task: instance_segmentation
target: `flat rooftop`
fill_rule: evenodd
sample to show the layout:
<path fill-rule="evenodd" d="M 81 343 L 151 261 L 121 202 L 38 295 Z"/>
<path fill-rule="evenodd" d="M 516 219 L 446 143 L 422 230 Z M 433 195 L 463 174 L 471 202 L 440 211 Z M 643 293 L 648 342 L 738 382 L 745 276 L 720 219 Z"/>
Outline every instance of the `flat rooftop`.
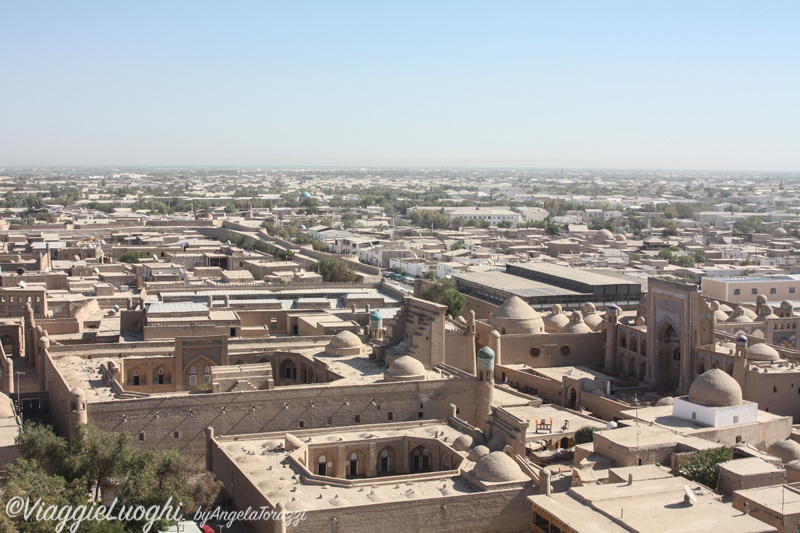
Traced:
<path fill-rule="evenodd" d="M 312 510 L 359 506 L 390 502 L 406 502 L 410 500 L 425 500 L 477 492 L 459 476 L 442 475 L 427 479 L 409 479 L 406 475 L 401 482 L 394 476 L 370 478 L 367 483 L 351 487 L 320 485 L 308 485 L 303 482 L 301 469 L 293 464 L 283 446 L 285 441 L 280 435 L 273 433 L 264 435 L 245 435 L 216 437 L 222 451 L 235 463 L 238 468 L 264 495 L 270 502 L 285 501 L 287 510 Z M 451 443 L 462 433 L 446 424 L 439 422 L 408 424 L 386 424 L 384 429 L 377 426 L 300 431 L 291 433 L 309 445 L 331 443 L 341 445 L 350 442 L 363 442 L 367 445 L 377 439 L 405 437 L 438 438 L 442 442 Z"/>

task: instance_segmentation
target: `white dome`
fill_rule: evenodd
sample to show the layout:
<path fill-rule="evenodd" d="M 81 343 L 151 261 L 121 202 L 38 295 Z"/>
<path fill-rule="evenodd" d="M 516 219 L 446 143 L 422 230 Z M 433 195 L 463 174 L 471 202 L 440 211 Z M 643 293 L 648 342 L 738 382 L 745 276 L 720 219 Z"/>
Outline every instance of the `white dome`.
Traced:
<path fill-rule="evenodd" d="M 721 369 L 712 369 L 699 376 L 691 385 L 689 391 L 689 401 L 697 404 L 714 407 L 719 407 L 736 406 L 742 404 L 742 393 L 741 388 L 737 382 L 729 375 Z"/>

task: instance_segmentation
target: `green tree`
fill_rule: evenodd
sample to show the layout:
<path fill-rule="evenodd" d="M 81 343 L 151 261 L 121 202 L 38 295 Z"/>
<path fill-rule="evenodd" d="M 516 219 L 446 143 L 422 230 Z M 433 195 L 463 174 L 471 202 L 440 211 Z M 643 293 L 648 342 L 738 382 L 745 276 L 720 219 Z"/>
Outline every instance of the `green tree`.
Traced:
<path fill-rule="evenodd" d="M 701 264 L 706 262 L 706 252 L 703 250 L 697 250 L 694 255 L 694 259 L 695 263 Z"/>
<path fill-rule="evenodd" d="M 575 434 L 575 444 L 584 444 L 589 443 L 593 441 L 593 436 L 594 432 L 601 430 L 602 428 L 591 426 L 585 425 L 578 429 Z"/>
<path fill-rule="evenodd" d="M 685 255 L 680 256 L 675 256 L 671 262 L 672 264 L 686 268 L 691 268 L 695 266 L 695 261 L 691 256 Z"/>
<path fill-rule="evenodd" d="M 151 254 L 145 251 L 135 250 L 127 250 L 120 255 L 118 259 L 119 262 L 130 263 L 135 263 L 141 258 L 146 258 L 151 257 Z"/>
<path fill-rule="evenodd" d="M 432 269 L 428 269 L 423 275 L 423 279 L 433 279 L 437 278 L 436 271 Z"/>
<path fill-rule="evenodd" d="M 310 267 L 311 271 L 316 272 L 321 275 L 324 282 L 351 282 L 355 281 L 357 276 L 354 263 L 337 258 L 327 258 L 321 260 Z"/>
<path fill-rule="evenodd" d="M 737 221 L 734 225 L 734 231 L 741 233 L 750 234 L 758 232 L 762 229 L 763 221 L 760 217 L 756 216 L 751 216 L 745 219 Z"/>
<path fill-rule="evenodd" d="M 630 261 L 641 261 L 642 257 L 642 255 L 638 253 L 631 253 L 629 257 Z"/>
<path fill-rule="evenodd" d="M 455 289 L 449 289 L 444 292 L 440 303 L 447 306 L 447 312 L 451 317 L 455 317 L 461 314 L 465 303 L 465 296 Z"/>
<path fill-rule="evenodd" d="M 558 224 L 552 223 L 548 223 L 545 228 L 545 231 L 547 235 L 557 235 L 561 233 L 561 228 Z"/>
<path fill-rule="evenodd" d="M 691 456 L 678 467 L 677 474 L 690 480 L 704 485 L 709 488 L 714 489 L 717 487 L 719 474 L 717 464 L 733 459 L 732 451 L 729 448 L 724 447 L 720 448 L 704 450 Z"/>
<path fill-rule="evenodd" d="M 662 232 L 662 236 L 666 237 L 670 236 L 674 236 L 678 235 L 678 228 L 676 222 L 669 220 L 664 226 Z"/>
<path fill-rule="evenodd" d="M 350 228 L 355 227 L 358 218 L 356 213 L 348 212 L 341 215 L 341 220 L 344 228 Z"/>

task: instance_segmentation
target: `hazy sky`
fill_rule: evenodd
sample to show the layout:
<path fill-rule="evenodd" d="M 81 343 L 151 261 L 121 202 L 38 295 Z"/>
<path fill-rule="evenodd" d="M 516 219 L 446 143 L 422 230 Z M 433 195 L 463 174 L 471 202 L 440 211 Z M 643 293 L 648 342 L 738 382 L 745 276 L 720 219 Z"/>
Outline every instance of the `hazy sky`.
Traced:
<path fill-rule="evenodd" d="M 800 1 L 735 1 L 448 2 L 435 1 L 215 2 L 160 0 L 156 2 L 0 0 L 0 165 L 270 165 L 582 167 L 800 170 Z"/>

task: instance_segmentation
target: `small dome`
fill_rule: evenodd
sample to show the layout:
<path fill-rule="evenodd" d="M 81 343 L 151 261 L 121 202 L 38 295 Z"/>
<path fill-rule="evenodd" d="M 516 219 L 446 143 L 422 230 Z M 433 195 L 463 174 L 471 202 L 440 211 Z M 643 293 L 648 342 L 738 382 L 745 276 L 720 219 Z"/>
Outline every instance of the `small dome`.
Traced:
<path fill-rule="evenodd" d="M 598 313 L 596 311 L 594 304 L 588 303 L 584 305 L 584 314 L 583 321 L 591 330 L 596 331 L 600 331 L 602 324 L 603 320 L 602 316 Z"/>
<path fill-rule="evenodd" d="M 479 350 L 477 354 L 477 358 L 482 359 L 494 359 L 495 357 L 495 353 L 492 349 L 487 346 L 485 346 Z"/>
<path fill-rule="evenodd" d="M 596 307 L 593 303 L 589 302 L 587 302 L 582 306 L 582 310 L 584 314 L 595 313 L 596 311 Z"/>
<path fill-rule="evenodd" d="M 491 438 L 487 444 L 487 446 L 492 452 L 498 451 L 502 451 L 506 445 L 506 440 L 502 433 L 497 433 Z"/>
<path fill-rule="evenodd" d="M 362 343 L 358 336 L 349 331 L 345 330 L 338 333 L 330 341 L 329 345 L 336 348 L 354 348 L 361 347 Z"/>
<path fill-rule="evenodd" d="M 729 314 L 733 312 L 733 308 L 732 308 L 728 305 L 723 303 L 719 303 L 719 309 L 724 312 Z"/>
<path fill-rule="evenodd" d="M 775 361 L 780 359 L 780 353 L 766 343 L 758 343 L 750 346 L 747 350 L 747 356 L 748 360 L 757 361 Z"/>
<path fill-rule="evenodd" d="M 312 196 L 308 191 L 304 191 L 301 195 L 301 198 L 310 198 Z"/>
<path fill-rule="evenodd" d="M 761 308 L 761 312 L 756 319 L 759 321 L 763 321 L 772 319 L 779 318 L 774 312 L 773 308 L 768 305 L 762 305 Z"/>
<path fill-rule="evenodd" d="M 525 302 L 517 296 L 512 296 L 496 309 L 489 315 L 488 322 L 493 328 L 503 332 L 505 334 L 521 334 L 540 333 L 544 332 L 544 323 L 539 313 L 532 308 Z"/>
<path fill-rule="evenodd" d="M 70 391 L 70 395 L 74 398 L 80 400 L 85 400 L 86 396 L 84 391 L 83 389 L 79 387 L 75 387 Z"/>
<path fill-rule="evenodd" d="M 728 318 L 727 322 L 745 323 L 749 323 L 753 321 L 753 319 L 747 316 L 745 310 L 742 306 L 738 306 L 731 316 Z"/>
<path fill-rule="evenodd" d="M 690 386 L 688 398 L 690 402 L 702 405 L 714 407 L 721 407 L 736 406 L 742 404 L 742 393 L 741 388 L 737 382 L 729 375 L 721 369 L 712 369 L 699 376 Z"/>
<path fill-rule="evenodd" d="M 592 331 L 590 327 L 583 322 L 583 318 L 580 312 L 576 311 L 572 313 L 570 319 L 570 323 L 562 329 L 562 333 L 588 333 Z"/>
<path fill-rule="evenodd" d="M 778 457 L 785 463 L 787 463 L 800 459 L 800 444 L 788 438 L 787 440 L 779 441 L 768 447 L 767 452 L 771 455 Z"/>
<path fill-rule="evenodd" d="M 305 230 L 308 228 L 304 225 L 300 225 L 299 228 L 301 230 Z"/>
<path fill-rule="evenodd" d="M 477 462 L 481 458 L 489 454 L 490 452 L 489 448 L 484 445 L 478 445 L 473 448 L 469 451 L 468 458 L 470 461 Z"/>
<path fill-rule="evenodd" d="M 655 406 L 669 406 L 674 404 L 674 398 L 672 397 L 666 397 L 659 399 L 655 404 Z"/>
<path fill-rule="evenodd" d="M 755 320 L 757 317 L 757 313 L 749 308 L 747 307 L 743 307 L 743 309 L 744 315 L 751 319 L 751 320 Z"/>
<path fill-rule="evenodd" d="M 550 313 L 544 317 L 545 331 L 551 333 L 556 333 L 561 331 L 561 329 L 569 323 L 569 317 L 563 313 L 562 306 L 556 303 L 552 308 Z"/>
<path fill-rule="evenodd" d="M 488 482 L 500 483 L 527 480 L 527 478 L 513 459 L 503 452 L 495 451 L 479 459 L 476 464 L 472 472 L 474 476 L 483 481 Z"/>
<path fill-rule="evenodd" d="M 607 229 L 604 228 L 599 230 L 595 233 L 595 237 L 599 239 L 608 240 L 612 240 L 613 238 L 613 234 Z"/>
<path fill-rule="evenodd" d="M 716 351 L 720 353 L 727 353 L 725 354 L 733 353 L 737 347 L 736 343 L 732 342 L 724 342 L 720 343 L 719 347 Z"/>
<path fill-rule="evenodd" d="M 784 236 L 788 233 L 785 229 L 781 227 L 778 227 L 773 230 L 772 231 L 772 235 L 775 236 Z"/>
<path fill-rule="evenodd" d="M 710 307 L 716 320 L 719 322 L 723 322 L 727 321 L 729 317 L 728 314 L 721 310 L 721 304 L 717 301 L 711 301 Z"/>
<path fill-rule="evenodd" d="M 625 235 L 621 234 L 617 234 L 614 236 L 614 240 L 620 242 L 625 242 L 627 241 L 627 237 Z"/>
<path fill-rule="evenodd" d="M 396 377 L 403 376 L 417 376 L 425 374 L 425 369 L 422 363 L 410 356 L 406 355 L 400 357 L 392 362 L 387 372 L 391 375 Z"/>
<path fill-rule="evenodd" d="M 464 451 L 469 449 L 473 444 L 473 439 L 471 436 L 463 434 L 458 437 L 454 440 L 452 445 L 455 450 L 460 451 Z"/>
<path fill-rule="evenodd" d="M 794 306 L 793 302 L 788 300 L 785 300 L 781 302 L 780 307 L 782 310 L 793 310 Z"/>
<path fill-rule="evenodd" d="M 458 324 L 466 325 L 467 323 L 466 319 L 461 315 L 459 315 L 455 318 L 455 322 L 460 323 Z"/>
<path fill-rule="evenodd" d="M 762 294 L 758 294 L 755 302 L 757 306 L 764 305 L 766 305 L 768 300 L 766 296 Z"/>

